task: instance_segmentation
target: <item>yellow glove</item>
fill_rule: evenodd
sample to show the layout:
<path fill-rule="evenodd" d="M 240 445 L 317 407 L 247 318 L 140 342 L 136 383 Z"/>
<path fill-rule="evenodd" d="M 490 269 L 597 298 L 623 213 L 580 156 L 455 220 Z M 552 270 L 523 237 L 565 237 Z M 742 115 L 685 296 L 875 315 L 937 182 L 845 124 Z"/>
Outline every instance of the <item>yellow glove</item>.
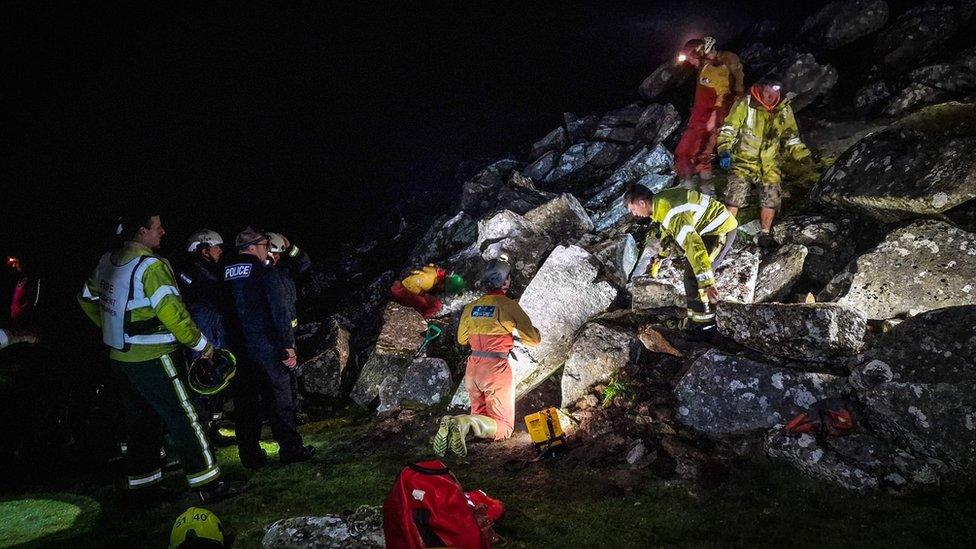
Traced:
<path fill-rule="evenodd" d="M 661 264 L 661 260 L 659 257 L 655 257 L 652 261 L 648 269 L 648 273 L 651 278 L 656 278 L 658 277 Z"/>

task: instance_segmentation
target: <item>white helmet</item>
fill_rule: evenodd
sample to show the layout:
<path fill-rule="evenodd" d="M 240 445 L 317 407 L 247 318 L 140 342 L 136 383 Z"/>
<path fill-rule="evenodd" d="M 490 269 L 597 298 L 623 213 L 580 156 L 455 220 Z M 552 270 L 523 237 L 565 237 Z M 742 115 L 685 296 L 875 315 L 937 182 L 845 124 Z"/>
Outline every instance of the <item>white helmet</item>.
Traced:
<path fill-rule="evenodd" d="M 188 252 L 194 252 L 201 248 L 219 245 L 224 243 L 220 235 L 214 231 L 206 229 L 203 229 L 192 234 L 187 241 L 188 244 L 187 249 Z"/>
<path fill-rule="evenodd" d="M 279 233 L 272 232 L 268 232 L 267 236 L 269 240 L 269 252 L 274 253 L 284 253 L 286 249 L 285 242 L 285 238 Z"/>
<path fill-rule="evenodd" d="M 706 55 L 711 53 L 715 49 L 716 41 L 714 37 L 706 36 L 702 38 L 703 43 L 702 48 L 702 54 Z"/>

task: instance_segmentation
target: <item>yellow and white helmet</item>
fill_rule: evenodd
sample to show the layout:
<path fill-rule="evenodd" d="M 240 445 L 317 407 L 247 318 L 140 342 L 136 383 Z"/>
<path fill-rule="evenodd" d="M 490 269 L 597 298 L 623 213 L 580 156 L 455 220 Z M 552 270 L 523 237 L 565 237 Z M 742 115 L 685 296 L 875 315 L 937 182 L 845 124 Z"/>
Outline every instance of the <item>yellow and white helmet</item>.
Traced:
<path fill-rule="evenodd" d="M 192 234 L 187 241 L 187 252 L 194 252 L 200 249 L 223 244 L 224 242 L 220 235 L 215 231 L 207 229 L 202 229 Z"/>

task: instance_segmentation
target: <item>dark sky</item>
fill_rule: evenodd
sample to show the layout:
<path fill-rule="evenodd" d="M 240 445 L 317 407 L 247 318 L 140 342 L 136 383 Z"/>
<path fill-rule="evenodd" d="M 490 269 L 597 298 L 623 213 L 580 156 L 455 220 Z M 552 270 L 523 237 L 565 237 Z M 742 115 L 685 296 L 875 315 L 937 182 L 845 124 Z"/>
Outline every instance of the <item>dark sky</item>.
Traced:
<path fill-rule="evenodd" d="M 584 114 L 622 106 L 636 98 L 636 84 L 688 37 L 707 32 L 726 40 L 762 16 L 787 14 L 808 2 L 783 3 L 771 11 L 765 2 L 655 1 L 627 4 L 457 3 L 450 9 L 422 13 L 415 2 L 395 7 L 348 2 L 338 5 L 315 3 L 282 9 L 242 3 L 172 7 L 157 3 L 102 4 L 23 1 L 3 3 L 3 204 L 1 252 L 16 249 L 75 280 L 91 269 L 117 212 L 135 200 L 150 200 L 166 213 L 166 247 L 172 252 L 191 231 L 206 225 L 229 234 L 247 223 L 282 231 L 321 254 L 361 235 L 364 227 L 390 216 L 407 195 L 453 196 L 458 190 L 452 178 L 459 163 L 515 154 L 523 158 L 532 142 L 559 124 L 563 110 Z"/>

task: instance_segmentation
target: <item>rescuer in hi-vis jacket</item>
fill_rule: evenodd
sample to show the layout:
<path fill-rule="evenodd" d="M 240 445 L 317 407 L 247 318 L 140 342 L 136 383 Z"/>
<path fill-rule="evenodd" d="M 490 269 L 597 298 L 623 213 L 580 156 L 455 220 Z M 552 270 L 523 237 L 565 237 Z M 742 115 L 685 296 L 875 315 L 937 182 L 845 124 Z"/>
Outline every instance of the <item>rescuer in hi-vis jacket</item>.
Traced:
<path fill-rule="evenodd" d="M 158 215 L 140 212 L 121 218 L 116 233 L 126 240 L 120 249 L 104 254 L 78 297 L 81 307 L 90 319 L 101 328 L 103 341 L 110 349 L 111 367 L 120 384 L 125 416 L 127 487 L 133 490 L 144 490 L 159 484 L 163 477 L 160 459 L 164 425 L 180 458 L 189 486 L 203 502 L 214 501 L 238 494 L 238 490 L 219 480 L 220 470 L 181 377 L 184 369 L 182 345 L 209 357 L 214 349 L 194 323 L 182 301 L 172 269 L 167 261 L 155 254 L 165 233 Z"/>
<path fill-rule="evenodd" d="M 661 242 L 660 252 L 650 265 L 648 275 L 657 277 L 661 260 L 666 257 L 671 241 L 683 251 L 686 260 L 684 282 L 689 321 L 692 328 L 702 328 L 714 322 L 714 306 L 720 297 L 716 287 L 714 271 L 720 266 L 735 240 L 737 221 L 721 202 L 697 191 L 681 188 L 672 188 L 655 193 L 639 183 L 631 186 L 625 194 L 625 202 L 631 214 L 637 217 L 649 218 L 659 225 Z"/>
<path fill-rule="evenodd" d="M 781 83 L 769 80 L 765 80 L 750 87 L 750 95 L 739 99 L 733 107 L 719 133 L 717 144 L 719 167 L 732 170 L 725 193 L 725 204 L 734 217 L 744 204 L 751 186 L 758 185 L 760 190 L 760 216 L 761 232 L 757 236 L 761 245 L 771 241 L 769 234 L 775 215 L 781 204 L 782 158 L 784 152 L 797 161 L 810 163 L 811 153 L 800 139 L 798 127 L 790 103 L 781 97 Z"/>
<path fill-rule="evenodd" d="M 515 417 L 515 391 L 513 373 L 508 357 L 515 343 L 514 332 L 518 333 L 522 343 L 528 346 L 537 346 L 541 341 L 541 336 L 519 304 L 505 295 L 511 284 L 511 266 L 506 255 L 489 261 L 482 282 L 487 294 L 467 305 L 462 312 L 456 340 L 462 345 L 470 345 L 472 350 L 467 362 L 464 381 L 470 398 L 471 413 L 467 415 L 444 416 L 432 441 L 434 453 L 442 457 L 448 450 L 459 456 L 467 455 L 466 440 L 469 433 L 478 438 L 501 440 L 508 438 L 513 433 Z"/>

